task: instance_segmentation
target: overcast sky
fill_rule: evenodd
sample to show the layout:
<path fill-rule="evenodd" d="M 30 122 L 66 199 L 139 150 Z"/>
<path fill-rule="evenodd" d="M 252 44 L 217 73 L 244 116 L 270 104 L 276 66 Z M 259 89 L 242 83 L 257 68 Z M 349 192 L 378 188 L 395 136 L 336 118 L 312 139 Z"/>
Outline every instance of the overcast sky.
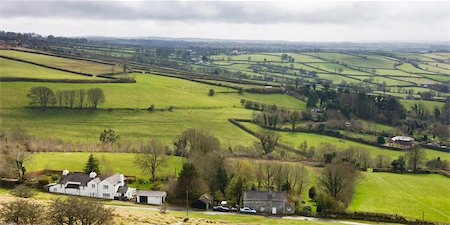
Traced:
<path fill-rule="evenodd" d="M 299 2 L 265 1 L 261 2 L 253 1 L 242 2 L 232 1 L 221 2 L 215 1 L 71 1 L 11 1 L 0 0 L 0 30 L 19 32 L 32 32 L 44 35 L 75 36 L 143 37 L 147 36 L 231 39 L 309 41 L 445 41 L 450 39 L 450 1 L 403 1 L 399 2 L 343 1 L 326 2 L 322 1 L 305 1 Z"/>

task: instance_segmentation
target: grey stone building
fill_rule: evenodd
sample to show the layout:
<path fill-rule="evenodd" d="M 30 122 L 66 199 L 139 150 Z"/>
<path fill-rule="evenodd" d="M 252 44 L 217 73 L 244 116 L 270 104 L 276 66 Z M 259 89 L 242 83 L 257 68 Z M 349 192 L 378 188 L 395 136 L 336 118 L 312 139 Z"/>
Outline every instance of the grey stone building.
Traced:
<path fill-rule="evenodd" d="M 255 210 L 259 213 L 276 214 L 280 215 L 281 214 L 291 214 L 295 213 L 295 206 L 287 201 L 286 192 L 266 191 L 246 191 L 243 195 L 243 207 L 249 207 Z"/>

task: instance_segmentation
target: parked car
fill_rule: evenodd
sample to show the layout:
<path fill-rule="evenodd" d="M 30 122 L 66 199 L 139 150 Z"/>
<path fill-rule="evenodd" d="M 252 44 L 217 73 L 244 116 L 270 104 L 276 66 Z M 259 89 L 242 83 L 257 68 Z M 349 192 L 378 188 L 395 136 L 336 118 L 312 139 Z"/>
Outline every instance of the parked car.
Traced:
<path fill-rule="evenodd" d="M 256 210 L 252 209 L 249 207 L 244 207 L 240 209 L 240 213 L 245 214 L 256 214 Z"/>
<path fill-rule="evenodd" d="M 213 211 L 228 212 L 231 210 L 227 207 L 225 206 L 214 206 L 213 209 Z"/>
<path fill-rule="evenodd" d="M 239 212 L 239 208 L 234 207 L 230 207 L 230 212 Z"/>

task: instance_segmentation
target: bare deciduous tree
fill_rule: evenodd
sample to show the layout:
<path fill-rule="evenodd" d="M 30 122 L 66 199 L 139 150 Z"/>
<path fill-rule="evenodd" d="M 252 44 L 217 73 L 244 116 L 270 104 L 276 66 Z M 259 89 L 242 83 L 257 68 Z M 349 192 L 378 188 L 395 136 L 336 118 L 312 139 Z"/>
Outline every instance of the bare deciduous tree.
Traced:
<path fill-rule="evenodd" d="M 334 163 L 326 166 L 323 171 L 321 176 L 319 179 L 319 183 L 323 191 L 328 194 L 335 199 L 342 202 L 345 205 L 347 205 L 351 199 L 353 193 L 356 173 L 354 167 L 351 163 L 345 162 L 340 162 L 338 163 Z"/>
<path fill-rule="evenodd" d="M 135 160 L 135 164 L 141 168 L 144 173 L 148 173 L 152 176 L 152 181 L 155 181 L 156 177 L 156 173 L 160 166 L 164 164 L 166 160 L 165 153 L 166 147 L 165 147 L 160 143 L 154 139 L 150 139 L 147 144 L 142 147 L 140 153 L 141 154 L 137 154 Z"/>
<path fill-rule="evenodd" d="M 34 87 L 30 89 L 29 93 L 27 95 L 28 98 L 30 98 L 30 105 L 36 105 L 40 106 L 41 110 L 45 111 L 47 109 L 48 105 L 54 104 L 55 102 L 55 96 L 52 90 L 53 89 L 47 88 L 49 87 L 37 86 L 39 87 Z"/>
<path fill-rule="evenodd" d="M 105 96 L 103 90 L 99 88 L 92 88 L 87 90 L 87 100 L 90 106 L 91 107 L 95 109 L 100 104 L 101 104 L 105 102 Z"/>
<path fill-rule="evenodd" d="M 265 155 L 270 153 L 273 152 L 279 141 L 281 137 L 280 134 L 279 134 L 274 131 L 270 130 L 265 130 L 265 129 L 258 133 L 258 135 L 260 142 L 262 153 Z"/>

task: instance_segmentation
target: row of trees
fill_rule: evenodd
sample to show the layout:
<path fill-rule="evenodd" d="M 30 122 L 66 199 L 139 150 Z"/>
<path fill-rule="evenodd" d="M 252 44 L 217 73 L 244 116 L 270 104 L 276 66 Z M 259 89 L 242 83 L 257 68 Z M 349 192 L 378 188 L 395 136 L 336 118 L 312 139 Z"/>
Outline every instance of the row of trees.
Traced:
<path fill-rule="evenodd" d="M 105 95 L 102 89 L 98 88 L 71 90 L 59 90 L 55 92 L 50 88 L 42 86 L 38 86 L 30 89 L 27 96 L 30 100 L 30 106 L 38 106 L 43 111 L 47 110 L 49 106 L 56 106 L 60 108 L 91 108 L 95 109 L 101 104 L 105 102 Z"/>
<path fill-rule="evenodd" d="M 38 224 L 43 225 L 47 224 L 76 225 L 96 225 L 109 224 L 112 222 L 114 214 L 112 208 L 105 208 L 104 205 L 90 198 L 69 197 L 66 199 L 55 199 L 48 205 L 36 203 L 30 200 L 19 199 L 3 204 L 2 208 L 0 208 L 0 221 L 9 224 L 29 225 Z"/>

